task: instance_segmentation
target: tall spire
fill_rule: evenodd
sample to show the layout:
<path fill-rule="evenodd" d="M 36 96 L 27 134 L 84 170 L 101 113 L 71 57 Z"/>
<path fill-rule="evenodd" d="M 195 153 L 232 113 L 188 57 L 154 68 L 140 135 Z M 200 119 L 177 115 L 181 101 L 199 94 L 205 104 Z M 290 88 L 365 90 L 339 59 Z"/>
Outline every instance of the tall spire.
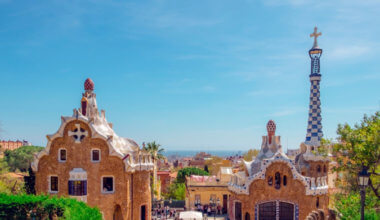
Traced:
<path fill-rule="evenodd" d="M 317 37 L 321 35 L 321 33 L 317 33 L 317 27 L 314 28 L 314 33 L 310 34 L 310 37 L 314 37 L 314 43 L 313 47 L 309 51 L 309 55 L 311 59 L 311 72 L 309 76 L 311 84 L 310 93 L 309 113 L 307 131 L 306 139 L 305 144 L 312 146 L 320 146 L 320 141 L 323 135 L 322 130 L 321 117 L 320 86 L 321 77 L 320 70 L 320 58 L 322 54 L 322 49 L 319 48 L 317 42 Z"/>

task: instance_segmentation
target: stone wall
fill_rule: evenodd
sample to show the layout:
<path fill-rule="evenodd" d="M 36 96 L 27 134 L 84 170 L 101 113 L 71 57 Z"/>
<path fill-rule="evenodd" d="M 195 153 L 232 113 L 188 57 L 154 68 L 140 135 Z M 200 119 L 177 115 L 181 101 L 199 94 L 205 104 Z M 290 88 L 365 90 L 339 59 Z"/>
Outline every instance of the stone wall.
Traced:
<path fill-rule="evenodd" d="M 244 219 L 245 213 L 249 213 L 252 219 L 254 219 L 255 213 L 255 205 L 269 201 L 275 201 L 277 200 L 297 204 L 299 208 L 299 219 L 305 219 L 308 214 L 314 210 L 323 209 L 327 214 L 329 201 L 327 195 L 311 196 L 305 196 L 305 185 L 298 180 L 294 179 L 290 167 L 281 162 L 275 162 L 267 168 L 265 180 L 260 179 L 253 181 L 249 188 L 249 195 L 232 193 L 230 200 L 231 205 L 229 210 L 230 218 L 234 220 L 234 213 L 232 204 L 236 201 L 240 201 L 242 204 L 242 215 Z M 281 173 L 281 184 L 279 189 L 275 189 L 275 173 L 277 172 Z M 272 187 L 268 183 L 268 179 L 271 175 L 273 179 Z M 286 186 L 283 183 L 283 176 L 287 175 Z M 317 197 L 319 201 L 319 205 L 317 208 Z"/>

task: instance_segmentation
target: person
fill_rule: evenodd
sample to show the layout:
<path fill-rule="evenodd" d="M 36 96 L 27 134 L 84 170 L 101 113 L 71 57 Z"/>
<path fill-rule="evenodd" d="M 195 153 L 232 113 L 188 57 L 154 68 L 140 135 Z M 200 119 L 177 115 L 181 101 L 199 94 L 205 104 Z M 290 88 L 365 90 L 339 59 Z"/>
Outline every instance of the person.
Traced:
<path fill-rule="evenodd" d="M 212 208 L 208 207 L 207 212 L 207 213 L 210 217 L 211 213 L 211 209 Z"/>

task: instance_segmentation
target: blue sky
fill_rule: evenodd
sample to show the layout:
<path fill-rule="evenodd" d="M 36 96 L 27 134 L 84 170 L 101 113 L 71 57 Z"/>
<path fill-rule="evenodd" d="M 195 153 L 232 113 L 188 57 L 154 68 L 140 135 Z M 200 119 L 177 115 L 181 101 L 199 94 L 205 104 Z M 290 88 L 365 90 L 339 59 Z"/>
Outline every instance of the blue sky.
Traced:
<path fill-rule="evenodd" d="M 321 81 L 322 121 L 325 137 L 335 139 L 337 124 L 346 122 L 353 124 L 359 121 L 365 113 L 371 114 L 380 109 L 380 83 L 379 58 L 376 54 L 380 49 L 380 1 L 329 0 L 315 1 L 298 0 L 214 1 L 115 1 L 105 0 L 77 1 L 22 1 L 0 0 L 0 119 L 2 131 L 0 139 L 26 139 L 37 145 L 46 145 L 46 134 L 54 133 L 59 128 L 61 115 L 71 115 L 73 109 L 79 106 L 84 81 L 88 76 L 94 80 L 99 108 L 106 110 L 106 116 L 120 136 L 132 138 L 138 142 L 157 140 L 165 149 L 192 150 L 243 150 L 260 147 L 262 135 L 266 133 L 266 122 L 272 118 L 277 124 L 277 134 L 281 135 L 284 148 L 298 148 L 305 137 L 308 111 L 310 60 L 307 53 L 313 42 L 309 35 L 317 24 L 322 34 L 318 43 L 324 51 L 321 60 Z"/>

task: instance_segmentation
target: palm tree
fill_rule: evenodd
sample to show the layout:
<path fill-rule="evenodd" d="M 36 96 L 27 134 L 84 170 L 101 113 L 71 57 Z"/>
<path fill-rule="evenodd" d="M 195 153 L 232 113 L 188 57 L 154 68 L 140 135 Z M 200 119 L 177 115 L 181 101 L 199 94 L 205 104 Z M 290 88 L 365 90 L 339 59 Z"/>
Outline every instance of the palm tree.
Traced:
<path fill-rule="evenodd" d="M 153 170 L 153 185 L 154 191 L 156 189 L 157 179 L 157 160 L 160 160 L 165 158 L 163 154 L 164 149 L 159 147 L 161 147 L 162 146 L 154 141 L 153 142 L 147 143 L 147 146 L 143 145 L 143 150 L 147 151 L 151 156 L 153 160 L 154 165 Z"/>

